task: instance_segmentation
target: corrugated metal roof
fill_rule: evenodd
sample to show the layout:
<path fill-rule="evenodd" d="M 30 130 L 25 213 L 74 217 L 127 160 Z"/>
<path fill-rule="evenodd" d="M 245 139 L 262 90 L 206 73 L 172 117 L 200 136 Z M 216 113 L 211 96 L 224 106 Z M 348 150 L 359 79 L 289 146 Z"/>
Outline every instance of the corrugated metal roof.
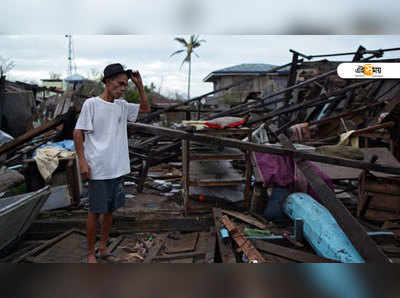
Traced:
<path fill-rule="evenodd" d="M 239 64 L 241 65 L 237 65 L 221 69 L 213 72 L 214 73 L 234 72 L 264 72 L 268 71 L 274 67 L 276 67 L 275 65 L 267 64 Z"/>
<path fill-rule="evenodd" d="M 242 64 L 229 67 L 214 71 L 209 74 L 203 81 L 207 82 L 208 81 L 214 76 L 230 74 L 257 74 L 264 73 L 269 71 L 273 68 L 277 66 L 275 65 L 267 64 L 255 63 L 253 64 Z M 291 66 L 289 66 L 285 68 L 277 71 L 279 73 L 283 73 L 289 71 L 290 67 Z"/>

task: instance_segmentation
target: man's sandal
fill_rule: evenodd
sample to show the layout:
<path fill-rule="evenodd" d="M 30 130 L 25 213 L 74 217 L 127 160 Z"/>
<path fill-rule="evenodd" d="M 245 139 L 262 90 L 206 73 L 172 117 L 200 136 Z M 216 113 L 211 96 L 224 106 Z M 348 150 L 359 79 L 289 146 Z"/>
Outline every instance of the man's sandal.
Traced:
<path fill-rule="evenodd" d="M 88 256 L 87 255 L 83 257 L 82 256 L 81 263 L 84 264 L 95 264 L 93 263 L 89 263 L 88 260 Z M 97 255 L 96 258 L 97 260 Z"/>
<path fill-rule="evenodd" d="M 110 263 L 121 263 L 122 260 L 118 257 L 113 254 L 109 253 L 110 254 L 101 255 L 97 255 L 97 258 L 101 260 L 103 260 Z"/>

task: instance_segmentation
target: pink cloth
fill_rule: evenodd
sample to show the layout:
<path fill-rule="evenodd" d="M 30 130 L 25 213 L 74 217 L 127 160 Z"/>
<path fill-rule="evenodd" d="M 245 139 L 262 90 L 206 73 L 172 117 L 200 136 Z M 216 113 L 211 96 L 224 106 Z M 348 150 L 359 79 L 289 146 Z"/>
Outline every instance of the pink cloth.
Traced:
<path fill-rule="evenodd" d="M 287 156 L 274 155 L 265 153 L 253 152 L 254 157 L 258 170 L 262 177 L 265 187 L 279 186 L 288 188 L 292 192 L 306 192 L 314 198 L 318 199 L 316 194 L 309 184 L 301 171 L 297 167 L 292 158 Z M 329 187 L 334 190 L 333 184 L 330 178 L 311 162 L 307 161 L 318 175 L 322 178 Z"/>

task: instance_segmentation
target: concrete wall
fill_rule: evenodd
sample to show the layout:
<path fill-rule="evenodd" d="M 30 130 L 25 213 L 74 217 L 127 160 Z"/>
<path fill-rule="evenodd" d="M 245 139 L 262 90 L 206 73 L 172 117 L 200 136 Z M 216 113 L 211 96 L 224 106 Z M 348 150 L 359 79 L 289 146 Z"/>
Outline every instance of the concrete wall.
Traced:
<path fill-rule="evenodd" d="M 264 96 L 283 89 L 286 88 L 287 80 L 287 76 L 276 75 L 272 75 L 261 77 L 255 78 L 252 76 L 245 76 L 239 75 L 235 76 L 231 75 L 227 76 L 221 76 L 214 81 L 214 90 L 220 89 L 228 86 L 239 81 L 250 78 L 254 78 L 253 80 L 232 88 L 228 90 L 216 93 L 214 96 L 217 97 L 223 97 L 222 101 L 229 104 L 243 102 L 247 96 L 251 92 L 260 92 Z"/>

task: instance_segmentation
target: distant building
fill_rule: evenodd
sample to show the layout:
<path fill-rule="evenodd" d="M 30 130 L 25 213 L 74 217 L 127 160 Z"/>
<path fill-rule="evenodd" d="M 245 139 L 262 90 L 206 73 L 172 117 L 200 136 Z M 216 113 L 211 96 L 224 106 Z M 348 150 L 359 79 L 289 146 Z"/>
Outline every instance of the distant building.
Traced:
<path fill-rule="evenodd" d="M 248 78 L 257 77 L 250 81 L 227 90 L 219 92 L 210 97 L 207 98 L 207 103 L 209 104 L 218 102 L 220 104 L 230 105 L 239 103 L 247 100 L 266 96 L 271 93 L 285 88 L 288 80 L 289 68 L 285 68 L 271 73 L 266 73 L 276 66 L 269 64 L 241 64 L 218 70 L 212 72 L 203 79 L 204 82 L 212 82 L 214 91 L 228 86 Z M 266 76 L 259 76 L 264 74 Z"/>
<path fill-rule="evenodd" d="M 86 78 L 78 74 L 74 74 L 64 79 L 65 83 L 66 90 L 68 89 L 72 89 L 74 90 L 84 83 L 86 80 Z"/>
<path fill-rule="evenodd" d="M 48 88 L 54 88 L 58 91 L 63 91 L 64 84 L 62 79 L 56 78 L 58 79 L 41 79 L 42 85 L 43 87 Z M 49 97 L 55 95 L 59 94 L 51 91 L 46 90 L 44 94 L 45 97 Z"/>
<path fill-rule="evenodd" d="M 151 96 L 152 106 L 153 109 L 164 109 L 169 108 L 182 102 L 180 102 L 180 101 L 168 99 L 160 94 L 153 92 L 149 95 Z M 162 124 L 166 126 L 186 119 L 186 113 L 184 109 L 183 109 L 179 111 L 178 110 L 166 112 L 161 115 L 160 116 Z"/>

